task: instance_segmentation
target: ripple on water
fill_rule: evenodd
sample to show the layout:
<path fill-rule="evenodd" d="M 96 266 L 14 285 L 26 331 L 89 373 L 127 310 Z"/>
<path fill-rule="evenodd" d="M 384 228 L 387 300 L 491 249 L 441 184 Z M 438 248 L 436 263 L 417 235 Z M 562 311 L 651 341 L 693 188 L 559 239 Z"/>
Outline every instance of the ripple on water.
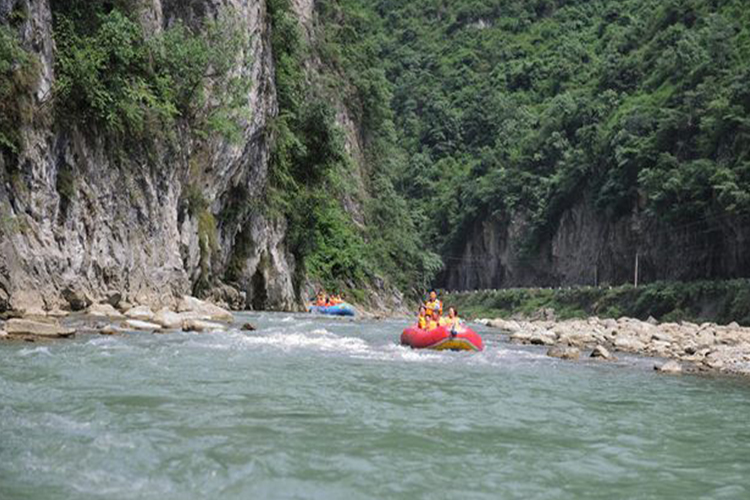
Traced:
<path fill-rule="evenodd" d="M 750 464 L 746 447 L 750 398 L 746 385 L 697 377 L 665 378 L 653 374 L 650 365 L 570 362 L 545 357 L 544 348 L 512 345 L 490 334 L 483 353 L 461 353 L 412 350 L 397 344 L 402 326 L 396 322 L 314 320 L 287 314 L 238 314 L 259 328 L 254 332 L 139 334 L 115 337 L 81 337 L 62 344 L 0 346 L 0 498 L 182 498 L 602 498 L 746 498 L 750 484 Z"/>
<path fill-rule="evenodd" d="M 19 350 L 17 354 L 21 357 L 38 356 L 47 356 L 52 357 L 53 355 L 47 346 L 41 346 L 33 348 L 24 348 Z"/>

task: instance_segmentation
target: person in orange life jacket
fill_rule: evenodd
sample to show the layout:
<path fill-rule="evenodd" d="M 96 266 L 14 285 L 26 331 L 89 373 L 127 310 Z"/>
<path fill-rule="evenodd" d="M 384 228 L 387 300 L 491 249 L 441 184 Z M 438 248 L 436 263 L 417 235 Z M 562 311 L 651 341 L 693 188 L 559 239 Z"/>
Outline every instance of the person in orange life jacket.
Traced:
<path fill-rule="evenodd" d="M 443 309 L 442 301 L 438 300 L 436 292 L 434 290 L 430 292 L 429 300 L 425 304 L 427 314 L 430 318 L 433 312 L 437 311 L 439 315 L 442 315 Z"/>
<path fill-rule="evenodd" d="M 439 315 L 438 310 L 433 310 L 432 315 L 427 317 L 431 318 L 428 323 L 428 330 L 432 330 L 441 326 L 447 326 L 447 320 Z"/>
<path fill-rule="evenodd" d="M 421 305 L 419 308 L 417 322 L 417 327 L 423 330 L 426 330 L 428 325 L 428 321 L 426 313 L 426 309 L 424 305 Z"/>
<path fill-rule="evenodd" d="M 327 299 L 326 295 L 323 291 L 319 291 L 317 295 L 316 302 L 316 306 L 323 307 L 327 305 Z"/>

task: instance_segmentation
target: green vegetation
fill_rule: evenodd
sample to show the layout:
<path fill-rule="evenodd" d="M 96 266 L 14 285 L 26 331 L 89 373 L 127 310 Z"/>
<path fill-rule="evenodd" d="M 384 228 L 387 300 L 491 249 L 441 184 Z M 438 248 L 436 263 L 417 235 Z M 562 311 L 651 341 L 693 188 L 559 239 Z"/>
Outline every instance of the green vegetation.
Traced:
<path fill-rule="evenodd" d="M 404 289 L 417 283 L 430 271 L 430 254 L 425 258 L 418 242 L 418 235 L 406 203 L 394 187 L 393 180 L 402 165 L 392 158 L 395 134 L 388 106 L 387 82 L 381 72 L 377 80 L 359 74 L 357 69 L 375 62 L 356 59 L 374 56 L 359 49 L 366 43 L 366 36 L 352 32 L 349 40 L 339 38 L 341 25 L 324 23 L 328 30 L 320 33 L 321 41 L 313 47 L 307 46 L 299 32 L 298 19 L 291 14 L 288 0 L 271 0 L 268 5 L 273 27 L 273 46 L 276 65 L 276 82 L 280 113 L 274 124 L 275 145 L 271 162 L 272 185 L 269 191 L 269 201 L 274 210 L 288 220 L 290 248 L 298 258 L 300 277 L 308 276 L 332 290 L 346 288 L 356 291 L 381 278 Z M 334 101 L 342 97 L 348 108 L 357 111 L 367 154 L 365 172 L 361 174 L 345 149 L 343 131 L 336 125 Z M 303 62 L 314 50 L 320 55 L 326 67 L 319 77 L 304 72 Z M 357 175 L 365 175 L 367 194 L 353 191 Z M 345 48 L 347 52 L 336 56 L 330 51 Z M 358 206 L 344 208 L 347 198 Z M 316 78 L 310 90 L 307 78 Z"/>
<path fill-rule="evenodd" d="M 406 156 L 395 184 L 410 203 L 425 246 L 449 255 L 461 246 L 474 222 L 491 217 L 504 218 L 521 211 L 532 224 L 524 245 L 531 253 L 552 233 L 563 211 L 584 199 L 612 220 L 630 213 L 640 198 L 649 214 L 673 224 L 750 211 L 750 13 L 744 1 L 674 0 L 532 0 L 412 0 L 329 0 L 322 3 L 321 12 L 337 11 L 326 20 L 338 24 L 341 33 L 335 53 L 360 77 L 351 79 L 360 91 L 391 96 L 389 109 L 379 109 L 379 99 L 363 100 L 367 116 L 394 116 L 400 152 L 389 154 Z M 351 65 L 353 51 L 368 55 L 367 64 Z"/>
<path fill-rule="evenodd" d="M 248 114 L 242 99 L 251 81 L 243 75 L 229 75 L 239 53 L 247 53 L 248 37 L 240 28 L 232 11 L 224 11 L 217 20 L 208 20 L 201 30 L 195 31 L 179 22 L 164 32 L 149 37 L 132 17 L 138 2 L 122 0 L 116 2 L 100 0 L 96 1 L 68 0 L 54 3 L 54 37 L 57 48 L 56 65 L 57 78 L 55 92 L 61 118 L 80 124 L 92 124 L 119 136 L 144 137 L 145 133 L 158 136 L 180 117 L 189 119 L 194 131 L 200 135 L 214 132 L 236 139 L 239 133 L 237 120 Z M 222 89 L 210 103 L 206 98 L 206 88 L 210 85 Z"/>
<path fill-rule="evenodd" d="M 33 113 L 30 92 L 38 76 L 37 64 L 35 58 L 20 45 L 15 27 L 2 25 L 0 29 L 0 153 L 17 153 L 22 146 L 20 142 L 20 124 L 25 124 L 30 121 Z"/>
<path fill-rule="evenodd" d="M 454 305 L 467 317 L 509 317 L 515 315 L 534 317 L 542 310 L 550 308 L 554 310 L 556 317 L 562 319 L 586 317 L 594 315 L 603 318 L 633 317 L 644 320 L 651 316 L 660 321 L 713 321 L 724 324 L 735 321 L 743 325 L 750 325 L 750 280 L 733 280 L 729 281 L 701 281 L 688 283 L 660 282 L 636 288 L 630 285 L 611 288 L 585 287 L 561 289 L 512 289 L 445 294 L 445 305 Z"/>

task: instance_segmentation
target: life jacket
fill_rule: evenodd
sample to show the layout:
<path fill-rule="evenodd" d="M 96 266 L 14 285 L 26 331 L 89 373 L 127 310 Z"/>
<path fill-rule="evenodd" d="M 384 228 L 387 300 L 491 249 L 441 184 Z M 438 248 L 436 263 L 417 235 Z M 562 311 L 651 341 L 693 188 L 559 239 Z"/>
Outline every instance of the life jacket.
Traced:
<path fill-rule="evenodd" d="M 434 320 L 430 320 L 427 325 L 427 330 L 430 331 L 435 329 L 439 327 L 437 326 L 440 326 L 439 323 Z"/>
<path fill-rule="evenodd" d="M 326 306 L 326 300 L 323 298 L 318 298 L 316 301 L 316 305 L 320 307 L 322 307 Z"/>
<path fill-rule="evenodd" d="M 419 316 L 418 319 L 418 328 L 425 330 L 427 327 L 427 318 L 424 316 Z"/>
<path fill-rule="evenodd" d="M 438 311 L 439 314 L 442 314 L 442 304 L 440 300 L 438 299 L 433 300 L 435 301 L 428 301 L 425 305 L 426 311 L 428 316 L 432 315 L 433 311 Z"/>

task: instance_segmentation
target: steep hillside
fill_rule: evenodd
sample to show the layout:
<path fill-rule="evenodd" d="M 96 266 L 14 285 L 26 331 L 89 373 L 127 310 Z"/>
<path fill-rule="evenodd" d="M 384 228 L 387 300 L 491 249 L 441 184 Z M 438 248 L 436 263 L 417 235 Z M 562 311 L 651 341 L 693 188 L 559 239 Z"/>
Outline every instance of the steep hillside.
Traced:
<path fill-rule="evenodd" d="M 362 290 L 374 290 L 382 307 L 394 295 L 399 256 L 393 249 L 405 241 L 418 253 L 408 217 L 398 217 L 406 227 L 407 240 L 393 241 L 395 231 L 377 224 L 378 209 L 387 193 L 376 189 L 362 151 L 367 134 L 348 110 L 356 101 L 343 102 L 324 82 L 337 77 L 316 52 L 318 27 L 311 2 L 271 0 L 263 2 L 196 0 L 187 3 L 169 0 L 0 0 L 0 297 L 0 310 L 82 308 L 88 303 L 105 299 L 157 305 L 172 302 L 179 294 L 192 293 L 243 308 L 296 309 L 314 286 L 352 289 L 361 300 Z M 406 209 L 396 194 L 388 203 Z M 422 270 L 412 265 L 412 277 Z"/>
<path fill-rule="evenodd" d="M 0 309 L 74 308 L 106 298 L 159 305 L 187 292 L 244 308 L 294 309 L 317 287 L 345 290 L 372 307 L 392 308 L 432 284 L 461 289 L 530 285 L 617 283 L 632 280 L 637 260 L 641 281 L 749 276 L 750 272 L 750 14 L 743 1 L 571 0 L 415 0 L 407 3 L 393 0 L 189 0 L 0 0 Z"/>
<path fill-rule="evenodd" d="M 530 2 L 511 0 L 418 0 L 413 2 L 342 0 L 324 3 L 339 5 L 345 30 L 363 34 L 386 73 L 392 95 L 391 108 L 409 167 L 399 184 L 419 218 L 423 242 L 441 254 L 446 267 L 438 283 L 451 288 L 478 288 L 523 285 L 618 283 L 632 279 L 637 254 L 642 280 L 747 276 L 750 271 L 749 237 L 750 187 L 750 15 L 745 1 L 543 0 Z"/>

